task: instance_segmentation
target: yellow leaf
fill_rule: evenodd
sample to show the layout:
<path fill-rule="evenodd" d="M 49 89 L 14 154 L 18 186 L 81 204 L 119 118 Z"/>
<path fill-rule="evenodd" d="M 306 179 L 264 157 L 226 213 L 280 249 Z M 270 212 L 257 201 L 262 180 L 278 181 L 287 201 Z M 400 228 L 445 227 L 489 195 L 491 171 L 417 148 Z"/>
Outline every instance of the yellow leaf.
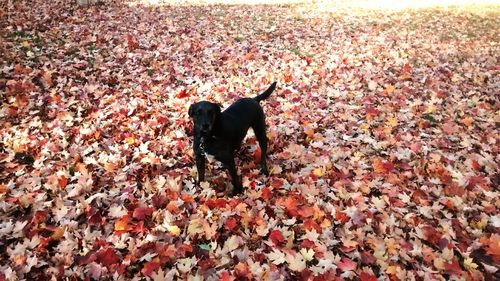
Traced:
<path fill-rule="evenodd" d="M 389 117 L 388 119 L 387 117 L 387 122 L 388 126 L 392 127 L 392 128 L 397 126 L 398 125 L 398 121 L 397 118 L 393 117 Z"/>
<path fill-rule="evenodd" d="M 181 230 L 178 226 L 174 225 L 169 225 L 168 224 L 167 229 L 170 233 L 171 234 L 174 236 L 179 236 L 181 232 Z"/>
<path fill-rule="evenodd" d="M 54 240 L 58 240 L 62 238 L 64 236 L 65 230 L 63 227 L 57 227 L 52 234 L 51 237 Z"/>
<path fill-rule="evenodd" d="M 385 274 L 394 275 L 397 273 L 398 269 L 398 267 L 393 265 L 389 266 L 388 266 L 385 272 L 387 273 Z"/>
<path fill-rule="evenodd" d="M 480 219 L 482 220 L 476 221 L 472 221 L 470 224 L 473 228 L 478 229 L 483 229 L 487 226 L 488 222 L 488 220 L 484 217 Z"/>
<path fill-rule="evenodd" d="M 468 127 L 471 127 L 474 121 L 475 120 L 471 117 L 467 117 L 463 119 L 462 122 L 462 123 Z"/>
<path fill-rule="evenodd" d="M 29 42 L 27 41 L 23 41 L 21 44 L 22 47 L 29 48 L 30 46 Z"/>
<path fill-rule="evenodd" d="M 442 258 L 438 257 L 436 257 L 433 261 L 433 263 L 436 268 L 436 269 L 440 270 L 444 270 L 445 268 L 444 264 L 444 260 Z"/>
<path fill-rule="evenodd" d="M 187 231 L 188 235 L 192 235 L 204 233 L 204 232 L 201 220 L 197 218 L 192 220 L 189 223 Z"/>
<path fill-rule="evenodd" d="M 329 219 L 325 219 L 321 222 L 320 226 L 321 228 L 326 229 L 330 227 L 332 226 L 330 225 L 332 225 L 330 220 Z"/>
<path fill-rule="evenodd" d="M 395 89 L 396 88 L 392 85 L 390 84 L 386 86 L 386 92 L 389 94 L 393 93 Z"/>
<path fill-rule="evenodd" d="M 437 108 L 435 108 L 437 107 L 433 105 L 429 105 L 425 111 L 424 114 L 427 114 L 435 112 Z"/>
<path fill-rule="evenodd" d="M 474 268 L 474 270 L 479 266 L 475 263 L 474 263 L 472 258 L 465 258 L 464 261 L 464 267 L 468 270 L 473 270 Z"/>
<path fill-rule="evenodd" d="M 319 177 L 322 177 L 324 174 L 323 170 L 321 168 L 317 168 L 313 170 L 313 174 Z"/>
<path fill-rule="evenodd" d="M 130 145 L 134 144 L 136 140 L 134 137 L 128 137 L 125 139 L 125 143 L 129 144 Z"/>
<path fill-rule="evenodd" d="M 367 123 L 364 123 L 360 125 L 359 128 L 365 131 L 366 132 L 370 131 L 369 130 L 369 126 L 370 127 Z"/>

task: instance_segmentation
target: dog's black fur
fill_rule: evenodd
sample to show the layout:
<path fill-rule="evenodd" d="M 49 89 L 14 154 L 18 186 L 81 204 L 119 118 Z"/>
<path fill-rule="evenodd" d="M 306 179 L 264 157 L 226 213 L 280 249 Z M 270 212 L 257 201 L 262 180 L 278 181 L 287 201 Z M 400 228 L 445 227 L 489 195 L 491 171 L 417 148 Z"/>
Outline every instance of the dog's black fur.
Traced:
<path fill-rule="evenodd" d="M 242 192 L 243 188 L 240 180 L 238 176 L 234 160 L 235 151 L 240 148 L 242 142 L 247 133 L 248 129 L 252 127 L 261 148 L 261 169 L 264 174 L 268 176 L 268 170 L 266 162 L 267 144 L 265 117 L 263 110 L 259 102 L 269 97 L 276 87 L 275 81 L 268 89 L 261 94 L 253 98 L 243 98 L 238 100 L 221 113 L 220 105 L 206 101 L 201 101 L 191 105 L 188 112 L 194 123 L 194 139 L 193 146 L 198 174 L 198 182 L 204 181 L 205 169 L 205 153 L 215 156 L 217 160 L 221 161 L 228 170 L 231 176 L 233 187 L 232 194 L 234 195 Z"/>

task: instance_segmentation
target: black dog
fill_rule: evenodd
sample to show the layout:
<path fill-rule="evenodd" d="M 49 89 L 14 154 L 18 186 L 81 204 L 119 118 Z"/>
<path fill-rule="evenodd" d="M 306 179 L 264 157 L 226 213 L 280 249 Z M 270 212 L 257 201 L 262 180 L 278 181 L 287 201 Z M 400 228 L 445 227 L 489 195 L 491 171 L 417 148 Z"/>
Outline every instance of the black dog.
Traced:
<path fill-rule="evenodd" d="M 264 174 L 268 176 L 268 170 L 266 162 L 267 142 L 265 120 L 265 116 L 262 108 L 259 104 L 260 101 L 269 97 L 276 87 L 275 81 L 268 89 L 261 94 L 253 98 L 241 98 L 221 113 L 220 105 L 206 101 L 202 101 L 191 105 L 189 109 L 189 116 L 193 118 L 194 126 L 194 141 L 193 146 L 198 174 L 198 182 L 204 181 L 205 167 L 205 153 L 215 156 L 216 159 L 222 162 L 229 171 L 232 179 L 233 188 L 232 193 L 234 195 L 242 192 L 243 188 L 235 167 L 234 156 L 235 151 L 240 148 L 242 141 L 246 135 L 249 128 L 252 127 L 261 149 L 261 169 Z"/>

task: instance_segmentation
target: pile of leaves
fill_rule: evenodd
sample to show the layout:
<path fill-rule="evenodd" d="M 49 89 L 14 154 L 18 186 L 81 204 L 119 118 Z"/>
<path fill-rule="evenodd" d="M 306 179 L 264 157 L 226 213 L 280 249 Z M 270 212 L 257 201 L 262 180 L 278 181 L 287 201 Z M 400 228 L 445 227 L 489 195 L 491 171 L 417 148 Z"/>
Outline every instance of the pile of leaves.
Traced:
<path fill-rule="evenodd" d="M 167 5 L 117 1 L 81 7 L 70 1 L 36 1 L 4 1 L 0 10 L 0 280 L 114 279 L 119 280 L 194 278 L 210 280 L 365 280 L 459 279 L 476 280 L 499 278 L 500 238 L 498 145 L 499 77 L 498 6 L 396 11 L 350 9 L 340 6 L 301 5 Z M 195 184 L 196 172 L 192 152 L 192 125 L 186 112 L 190 104 L 204 98 L 227 106 L 240 97 L 256 95 L 275 80 L 279 87 L 263 104 L 268 124 L 270 177 L 259 174 L 260 149 L 251 133 L 238 155 L 238 166 L 246 190 L 240 197 L 227 197 L 230 181 L 226 171 L 212 164 L 206 183 Z"/>

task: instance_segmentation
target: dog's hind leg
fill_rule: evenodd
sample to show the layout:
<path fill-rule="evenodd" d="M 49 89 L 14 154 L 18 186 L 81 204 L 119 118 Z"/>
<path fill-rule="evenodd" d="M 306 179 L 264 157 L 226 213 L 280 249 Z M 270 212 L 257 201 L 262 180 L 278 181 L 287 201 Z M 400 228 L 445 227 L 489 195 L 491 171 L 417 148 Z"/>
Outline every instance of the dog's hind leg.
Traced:
<path fill-rule="evenodd" d="M 241 183 L 240 179 L 237 173 L 237 170 L 235 165 L 234 158 L 230 158 L 232 159 L 224 159 L 223 163 L 228 170 L 230 174 L 232 182 L 233 188 L 231 194 L 235 195 L 239 194 L 243 192 L 243 187 Z"/>
<path fill-rule="evenodd" d="M 258 141 L 261 149 L 261 172 L 267 176 L 269 175 L 269 173 L 266 160 L 267 154 L 267 148 L 268 140 L 266 134 L 266 129 L 264 117 L 256 122 L 252 126 L 253 130 Z"/>

